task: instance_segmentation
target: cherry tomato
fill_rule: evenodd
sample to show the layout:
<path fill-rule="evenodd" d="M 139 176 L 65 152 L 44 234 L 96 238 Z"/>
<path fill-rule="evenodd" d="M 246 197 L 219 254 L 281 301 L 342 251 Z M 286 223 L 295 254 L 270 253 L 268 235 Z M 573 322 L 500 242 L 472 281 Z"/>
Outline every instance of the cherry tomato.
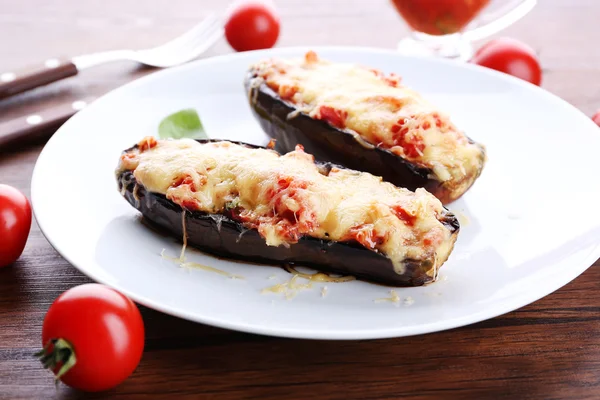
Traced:
<path fill-rule="evenodd" d="M 27 198 L 18 190 L 11 186 L 0 184 L 0 267 L 11 264 L 17 260 L 23 252 L 30 230 L 32 217 L 30 204 Z"/>
<path fill-rule="evenodd" d="M 231 47 L 237 51 L 244 51 L 269 48 L 273 47 L 277 40 L 279 35 L 280 25 L 279 18 L 273 6 L 263 1 L 242 1 L 234 4 L 228 17 L 225 27 L 225 35 Z"/>
<path fill-rule="evenodd" d="M 477 51 L 471 61 L 476 64 L 500 71 L 522 79 L 539 86 L 542 80 L 542 71 L 539 60 L 533 49 L 529 46 L 517 40 L 509 38 L 500 38 L 488 42 Z"/>
<path fill-rule="evenodd" d="M 592 120 L 600 127 L 600 110 L 599 110 L 592 116 Z"/>
<path fill-rule="evenodd" d="M 98 284 L 85 284 L 70 289 L 63 293 L 53 302 L 44 319 L 42 331 L 42 344 L 45 348 L 37 354 L 44 365 L 55 373 L 57 379 L 74 388 L 86 391 L 100 391 L 110 389 L 125 380 L 136 368 L 141 358 L 144 346 L 144 324 L 138 309 L 132 301 L 120 293 L 106 286 Z"/>

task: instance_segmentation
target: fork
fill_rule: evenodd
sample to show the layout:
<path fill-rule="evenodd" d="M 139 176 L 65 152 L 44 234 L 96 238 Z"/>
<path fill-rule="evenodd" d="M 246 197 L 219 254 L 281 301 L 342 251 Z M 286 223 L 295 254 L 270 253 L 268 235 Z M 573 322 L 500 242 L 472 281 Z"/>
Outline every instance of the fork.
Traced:
<path fill-rule="evenodd" d="M 43 65 L 18 72 L 8 72 L 0 73 L 0 99 L 4 98 L 78 74 L 82 70 L 108 62 L 126 60 L 135 61 L 149 66 L 164 68 L 182 64 L 198 57 L 222 37 L 224 32 L 221 19 L 212 14 L 180 36 L 160 46 L 142 50 L 119 50 L 96 53 L 74 57 L 69 60 L 49 59 L 45 61 Z"/>

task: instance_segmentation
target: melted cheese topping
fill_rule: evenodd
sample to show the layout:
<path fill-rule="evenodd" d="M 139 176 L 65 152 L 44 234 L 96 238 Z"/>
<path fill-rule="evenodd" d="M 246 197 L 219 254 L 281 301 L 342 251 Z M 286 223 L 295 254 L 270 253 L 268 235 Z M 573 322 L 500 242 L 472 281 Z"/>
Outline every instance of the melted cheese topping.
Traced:
<path fill-rule="evenodd" d="M 400 84 L 400 78 L 394 74 L 387 76 L 376 70 L 348 64 L 333 63 L 319 59 L 314 52 L 309 52 L 304 59 L 292 60 L 269 59 L 252 66 L 253 72 L 284 100 L 293 103 L 300 111 L 316 119 L 324 120 L 335 127 L 356 133 L 370 144 L 384 148 L 416 164 L 433 170 L 435 179 L 445 182 L 454 181 L 457 185 L 478 175 L 485 160 L 484 147 L 469 142 L 468 138 L 453 125 L 449 118 L 424 99 L 416 92 Z"/>
<path fill-rule="evenodd" d="M 380 298 L 373 300 L 377 303 L 384 302 L 391 302 L 395 304 L 399 304 L 401 300 L 401 299 L 395 290 L 390 290 L 390 297 L 384 298 Z"/>
<path fill-rule="evenodd" d="M 329 282 L 336 283 L 349 282 L 357 279 L 352 276 L 342 276 L 336 277 L 320 272 L 316 272 L 312 274 L 304 273 L 297 270 L 292 266 L 286 265 L 285 268 L 287 271 L 293 274 L 309 280 L 313 282 Z"/>
<path fill-rule="evenodd" d="M 355 241 L 373 251 L 380 252 L 390 258 L 399 274 L 405 272 L 403 261 L 407 259 L 431 262 L 430 276 L 435 276 L 438 268 L 446 260 L 453 246 L 452 232 L 437 219 L 446 212 L 439 200 L 423 189 L 413 192 L 395 186 L 367 173 L 334 168 L 326 175 L 320 171 L 313 158 L 299 147 L 294 151 L 281 156 L 273 150 L 252 149 L 225 141 L 203 144 L 187 139 L 153 141 L 150 146 L 140 146 L 123 154 L 118 172 L 132 169 L 137 182 L 149 191 L 162 194 L 185 209 L 216 213 L 228 212 L 233 218 L 249 228 L 256 229 L 270 246 L 288 246 L 304 235 L 332 241 Z"/>
<path fill-rule="evenodd" d="M 302 278 L 298 275 L 294 274 L 292 278 L 288 281 L 283 283 L 277 284 L 270 287 L 264 288 L 261 292 L 261 294 L 274 293 L 279 293 L 284 294 L 285 298 L 289 300 L 293 299 L 299 292 L 303 290 L 310 289 L 314 286 L 312 280 L 307 283 L 302 284 L 297 282 L 298 278 Z"/>
<path fill-rule="evenodd" d="M 179 258 L 172 257 L 165 254 L 165 249 L 162 249 L 160 254 L 161 258 L 172 261 L 178 265 L 183 268 L 195 268 L 207 271 L 216 273 L 220 275 L 226 276 L 233 279 L 246 279 L 240 275 L 236 275 L 216 268 L 193 262 L 188 262 L 186 258 L 185 253 L 187 246 L 186 214 L 185 209 L 182 214 L 182 246 Z"/>
<path fill-rule="evenodd" d="M 283 293 L 288 300 L 290 300 L 296 296 L 300 290 L 313 289 L 313 283 L 321 283 L 325 282 L 340 283 L 347 282 L 357 279 L 351 276 L 333 277 L 324 273 L 318 272 L 311 274 L 303 273 L 290 266 L 284 268 L 294 276 L 288 281 L 265 288 L 261 292 L 262 294 L 273 293 Z M 325 297 L 327 290 L 327 286 L 321 287 L 321 297 Z M 307 283 L 297 283 L 298 279 L 304 279 L 308 281 Z"/>

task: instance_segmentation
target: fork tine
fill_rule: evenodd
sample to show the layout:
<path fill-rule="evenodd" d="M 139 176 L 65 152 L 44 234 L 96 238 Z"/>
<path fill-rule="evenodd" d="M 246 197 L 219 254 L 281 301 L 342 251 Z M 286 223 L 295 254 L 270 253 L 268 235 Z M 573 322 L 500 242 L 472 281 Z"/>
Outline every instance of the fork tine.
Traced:
<path fill-rule="evenodd" d="M 216 20 L 215 22 L 208 26 L 206 30 L 199 36 L 194 38 L 188 42 L 186 48 L 195 48 L 202 44 L 217 33 L 223 34 L 223 27 L 220 20 Z"/>
<path fill-rule="evenodd" d="M 223 36 L 224 30 L 223 28 L 218 28 L 212 35 L 208 37 L 206 41 L 195 49 L 195 53 L 198 55 L 202 53 L 212 46 L 215 43 Z"/>
<path fill-rule="evenodd" d="M 181 35 L 161 45 L 151 48 L 140 51 L 153 52 L 160 52 L 165 49 L 171 48 L 173 46 L 177 46 L 184 43 L 189 40 L 194 38 L 200 33 L 205 30 L 207 26 L 212 25 L 217 19 L 216 15 L 213 13 L 208 16 L 202 21 Z"/>
<path fill-rule="evenodd" d="M 217 34 L 222 34 L 222 27 L 219 19 L 213 21 L 208 25 L 206 26 L 204 30 L 194 37 L 184 42 L 179 43 L 176 45 L 163 48 L 160 54 L 165 57 L 178 59 L 189 58 L 189 54 L 197 47 L 201 45 L 210 38 Z"/>
<path fill-rule="evenodd" d="M 205 23 L 201 27 L 195 28 L 190 31 L 191 34 L 181 38 L 181 40 L 173 41 L 167 45 L 164 45 L 159 48 L 151 51 L 154 55 L 166 58 L 179 58 L 182 54 L 180 53 L 187 53 L 194 44 L 205 39 L 206 35 L 214 31 L 215 27 L 220 26 L 220 20 L 215 17 L 211 17 L 208 21 L 204 21 Z"/>
<path fill-rule="evenodd" d="M 204 52 L 217 42 L 223 35 L 223 28 L 219 27 L 201 43 L 197 44 L 190 53 L 189 60 L 196 57 Z"/>
<path fill-rule="evenodd" d="M 170 54 L 173 60 L 177 60 L 177 63 L 182 63 L 197 57 L 204 52 L 223 36 L 223 27 L 218 23 L 212 25 L 194 41 L 190 43 L 185 49 L 182 49 L 178 52 L 174 52 Z"/>
<path fill-rule="evenodd" d="M 186 62 L 198 56 L 216 42 L 223 34 L 222 20 L 214 14 L 211 14 L 202 21 L 180 36 L 162 45 L 153 48 L 142 50 L 136 52 L 136 60 L 146 64 L 162 67 L 166 67 Z"/>

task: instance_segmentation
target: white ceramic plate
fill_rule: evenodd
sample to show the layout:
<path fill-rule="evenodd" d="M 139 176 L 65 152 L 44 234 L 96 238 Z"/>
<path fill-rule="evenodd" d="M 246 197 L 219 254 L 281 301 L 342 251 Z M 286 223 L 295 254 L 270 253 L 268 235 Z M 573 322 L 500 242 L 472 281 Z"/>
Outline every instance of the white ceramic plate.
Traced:
<path fill-rule="evenodd" d="M 156 134 L 160 119 L 182 108 L 196 107 L 210 136 L 263 144 L 267 139 L 251 115 L 242 83 L 248 64 L 266 56 L 301 56 L 306 49 L 286 49 L 230 55 L 201 61 L 150 75 L 109 93 L 68 121 L 51 139 L 40 156 L 32 180 L 33 205 L 39 225 L 51 244 L 74 266 L 93 279 L 118 289 L 143 305 L 180 317 L 216 326 L 263 334 L 302 338 L 343 339 L 383 338 L 427 333 L 481 321 L 515 309 L 547 295 L 577 277 L 600 256 L 600 213 L 596 212 L 600 196 L 599 161 L 600 133 L 589 119 L 567 103 L 541 89 L 499 73 L 474 66 L 434 60 L 406 58 L 390 51 L 352 48 L 316 48 L 323 58 L 358 63 L 401 74 L 406 84 L 415 88 L 447 112 L 470 136 L 488 147 L 489 161 L 480 179 L 463 198 L 448 207 L 459 214 L 463 223 L 455 250 L 441 271 L 440 281 L 425 287 L 395 289 L 402 300 L 399 304 L 374 300 L 391 296 L 388 288 L 363 282 L 329 283 L 326 297 L 321 297 L 321 283 L 288 301 L 282 294 L 261 294 L 261 290 L 289 279 L 290 275 L 279 268 L 225 261 L 197 252 L 188 252 L 188 259 L 246 277 L 240 281 L 198 269 L 184 269 L 158 255 L 164 247 L 169 255 L 177 255 L 181 247 L 170 238 L 156 234 L 140 223 L 137 212 L 119 195 L 113 173 L 122 150 L 139 141 L 143 136 Z"/>

